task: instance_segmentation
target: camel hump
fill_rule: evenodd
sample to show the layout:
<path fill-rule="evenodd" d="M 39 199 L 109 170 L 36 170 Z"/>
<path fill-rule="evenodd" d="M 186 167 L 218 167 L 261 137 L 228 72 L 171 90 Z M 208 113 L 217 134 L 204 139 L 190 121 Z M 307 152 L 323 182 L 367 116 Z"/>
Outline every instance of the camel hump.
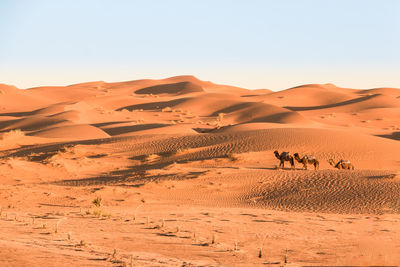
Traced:
<path fill-rule="evenodd" d="M 352 163 L 348 160 L 341 160 L 340 163 L 344 163 L 348 164 Z"/>
<path fill-rule="evenodd" d="M 305 155 L 305 158 L 309 160 L 314 160 L 317 158 L 315 156 L 311 155 Z"/>
<path fill-rule="evenodd" d="M 291 152 L 282 152 L 281 156 L 285 156 L 284 157 L 292 155 L 289 153 Z"/>

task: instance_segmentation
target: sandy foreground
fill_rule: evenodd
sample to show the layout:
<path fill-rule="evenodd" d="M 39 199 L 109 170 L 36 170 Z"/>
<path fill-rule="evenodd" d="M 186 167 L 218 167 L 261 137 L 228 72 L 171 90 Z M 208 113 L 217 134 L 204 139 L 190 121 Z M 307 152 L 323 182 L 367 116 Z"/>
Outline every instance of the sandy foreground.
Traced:
<path fill-rule="evenodd" d="M 115 83 L 93 82 L 60 87 L 39 87 L 22 90 L 8 85 L 0 85 L 0 266 L 163 266 L 307 266 L 330 265 L 400 265 L 400 89 L 382 88 L 360 90 L 336 87 L 332 84 L 310 84 L 275 92 L 266 89 L 250 90 L 202 81 L 192 76 L 179 76 L 161 80 L 141 80 Z M 284 169 L 277 169 L 280 161 L 273 155 L 275 150 L 314 156 L 320 161 L 318 171 L 311 164 L 305 171 L 302 164 L 295 160 L 295 170 L 290 170 L 290 163 L 286 160 Z M 336 164 L 340 160 L 350 160 L 355 170 L 336 169 L 328 163 L 329 158 Z"/>

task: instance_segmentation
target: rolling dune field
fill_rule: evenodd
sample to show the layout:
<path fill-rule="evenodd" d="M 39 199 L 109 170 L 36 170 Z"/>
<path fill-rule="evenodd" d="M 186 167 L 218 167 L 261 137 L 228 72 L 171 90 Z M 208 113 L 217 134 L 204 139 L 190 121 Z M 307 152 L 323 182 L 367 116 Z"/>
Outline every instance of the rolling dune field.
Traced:
<path fill-rule="evenodd" d="M 10 85 L 0 85 L 0 265 L 5 266 L 141 266 L 277 266 L 356 265 L 400 265 L 400 89 L 392 88 L 354 89 L 338 87 L 332 84 L 308 84 L 277 92 L 266 89 L 251 90 L 204 81 L 192 76 L 178 76 L 160 80 L 142 80 L 112 83 L 97 81 L 67 86 L 39 87 L 22 90 Z M 295 169 L 291 171 L 289 160 L 281 170 L 274 150 L 313 156 L 320 162 L 317 170 L 311 164 L 305 171 L 302 164 L 294 160 Z M 342 160 L 349 160 L 355 170 L 337 169 L 328 162 L 331 158 L 335 164 Z"/>

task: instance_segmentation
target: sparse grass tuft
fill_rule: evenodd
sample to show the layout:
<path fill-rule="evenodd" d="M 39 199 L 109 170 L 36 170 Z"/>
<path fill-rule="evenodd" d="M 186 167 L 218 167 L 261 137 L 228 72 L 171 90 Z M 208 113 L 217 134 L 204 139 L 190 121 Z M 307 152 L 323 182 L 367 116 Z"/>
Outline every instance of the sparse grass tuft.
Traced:
<path fill-rule="evenodd" d="M 101 217 L 106 218 L 111 218 L 111 213 L 108 213 L 104 211 L 103 210 L 98 208 L 99 209 L 94 209 L 92 213 L 93 213 L 93 215 L 99 218 Z"/>
<path fill-rule="evenodd" d="M 99 196 L 95 198 L 92 202 L 96 207 L 100 207 L 101 205 L 102 198 Z"/>

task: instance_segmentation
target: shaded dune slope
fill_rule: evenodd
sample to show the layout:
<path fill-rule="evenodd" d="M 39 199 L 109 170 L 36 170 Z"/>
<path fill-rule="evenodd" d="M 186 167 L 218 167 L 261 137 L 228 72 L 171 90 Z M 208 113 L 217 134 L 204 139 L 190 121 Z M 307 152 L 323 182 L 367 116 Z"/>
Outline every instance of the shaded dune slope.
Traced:
<path fill-rule="evenodd" d="M 153 86 L 141 89 L 135 91 L 136 94 L 155 94 L 153 95 L 162 94 L 183 94 L 195 92 L 202 92 L 204 91 L 202 87 L 194 83 L 188 82 L 178 82 L 180 83 L 165 84 Z"/>

